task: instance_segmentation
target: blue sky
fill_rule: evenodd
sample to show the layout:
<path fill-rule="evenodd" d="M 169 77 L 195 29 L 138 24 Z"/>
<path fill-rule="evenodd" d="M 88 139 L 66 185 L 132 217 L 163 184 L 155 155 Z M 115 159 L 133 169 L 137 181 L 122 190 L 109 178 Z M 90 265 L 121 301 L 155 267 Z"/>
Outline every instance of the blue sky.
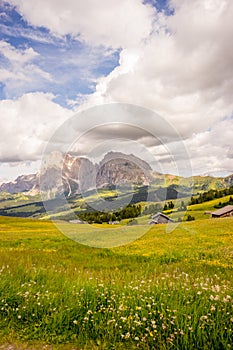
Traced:
<path fill-rule="evenodd" d="M 0 86 L 0 96 L 2 99 L 9 98 L 18 98 L 24 93 L 39 91 L 46 92 L 50 92 L 56 95 L 56 101 L 60 104 L 69 108 L 68 100 L 74 100 L 78 96 L 92 93 L 95 89 L 96 81 L 99 77 L 108 75 L 118 64 L 119 56 L 119 51 L 103 47 L 92 47 L 85 43 L 77 40 L 68 35 L 59 38 L 49 32 L 49 30 L 43 27 L 35 27 L 26 22 L 22 16 L 17 12 L 15 8 L 4 2 L 0 7 L 2 14 L 0 28 L 1 32 L 0 40 L 6 41 L 14 48 L 21 50 L 31 48 L 39 55 L 32 61 L 36 66 L 51 76 L 51 80 L 40 78 L 30 83 L 22 84 L 13 88 L 8 88 L 3 82 Z M 0 59 L 1 66 L 10 67 L 11 63 L 1 54 Z"/>
<path fill-rule="evenodd" d="M 52 0 L 43 0 L 36 2 L 29 0 L 7 0 L 0 3 L 0 124 L 1 131 L 0 150 L 0 182 L 15 178 L 16 174 L 35 172 L 38 167 L 44 148 L 56 129 L 76 112 L 102 103 L 117 102 L 136 104 L 154 111 L 171 124 L 178 133 L 189 154 L 194 174 L 212 173 L 218 176 L 233 173 L 232 157 L 233 67 L 232 63 L 233 51 L 231 43 L 233 32 L 233 2 L 218 0 L 164 0 L 102 0 L 98 3 L 94 0 L 79 1 L 75 0 L 60 1 Z M 169 159 L 162 149 L 145 137 L 136 140 L 156 156 L 165 172 L 174 172 Z M 109 144 L 109 136 L 105 135 L 105 141 Z"/>

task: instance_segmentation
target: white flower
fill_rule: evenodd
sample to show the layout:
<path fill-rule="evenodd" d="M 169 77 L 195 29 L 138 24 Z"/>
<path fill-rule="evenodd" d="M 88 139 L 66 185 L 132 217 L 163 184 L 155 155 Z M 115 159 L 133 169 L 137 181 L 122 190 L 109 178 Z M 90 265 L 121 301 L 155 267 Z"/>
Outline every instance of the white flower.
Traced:
<path fill-rule="evenodd" d="M 208 316 L 204 315 L 200 317 L 200 320 L 207 320 L 208 318 Z"/>

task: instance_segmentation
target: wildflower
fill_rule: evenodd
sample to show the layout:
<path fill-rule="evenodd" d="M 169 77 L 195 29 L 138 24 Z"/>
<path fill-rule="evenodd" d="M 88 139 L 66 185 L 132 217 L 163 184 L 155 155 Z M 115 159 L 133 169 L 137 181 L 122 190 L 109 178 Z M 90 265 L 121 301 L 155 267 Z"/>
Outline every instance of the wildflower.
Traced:
<path fill-rule="evenodd" d="M 76 325 L 79 323 L 77 322 L 79 321 L 75 320 L 72 322 Z"/>
<path fill-rule="evenodd" d="M 204 315 L 200 317 L 200 319 L 201 321 L 209 319 L 208 318 L 208 316 Z"/>

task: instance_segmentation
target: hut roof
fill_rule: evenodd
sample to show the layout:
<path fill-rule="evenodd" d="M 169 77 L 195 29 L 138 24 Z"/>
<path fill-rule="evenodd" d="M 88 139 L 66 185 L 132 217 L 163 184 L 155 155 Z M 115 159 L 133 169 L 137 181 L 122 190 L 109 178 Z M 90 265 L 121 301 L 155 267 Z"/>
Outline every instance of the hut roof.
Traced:
<path fill-rule="evenodd" d="M 171 218 L 160 212 L 157 213 L 152 215 L 151 214 L 151 219 L 155 220 L 160 216 L 161 216 L 165 218 L 169 221 L 175 221 L 171 219 Z"/>
<path fill-rule="evenodd" d="M 219 216 L 226 214 L 229 212 L 233 211 L 233 205 L 228 205 L 220 209 L 213 212 L 212 211 L 212 215 Z"/>

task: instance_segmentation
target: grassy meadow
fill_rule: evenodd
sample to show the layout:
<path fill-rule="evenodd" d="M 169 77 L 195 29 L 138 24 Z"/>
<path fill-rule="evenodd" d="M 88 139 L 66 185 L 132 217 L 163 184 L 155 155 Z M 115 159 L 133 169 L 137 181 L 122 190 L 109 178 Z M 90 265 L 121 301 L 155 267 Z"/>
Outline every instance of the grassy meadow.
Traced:
<path fill-rule="evenodd" d="M 180 223 L 172 232 L 167 232 L 166 225 L 156 225 L 141 237 L 131 243 L 118 247 L 106 249 L 93 248 L 74 242 L 59 232 L 52 222 L 37 220 L 0 217 L 0 349 L 7 349 L 9 344 L 13 344 L 11 349 L 133 349 L 233 349 L 233 218 L 198 220 Z M 89 230 L 88 225 L 75 225 L 76 229 Z M 131 228 L 140 231 L 144 225 Z M 114 237 L 121 227 L 116 227 Z M 73 224 L 63 223 L 69 227 Z M 126 230 L 125 235 L 131 234 Z"/>

